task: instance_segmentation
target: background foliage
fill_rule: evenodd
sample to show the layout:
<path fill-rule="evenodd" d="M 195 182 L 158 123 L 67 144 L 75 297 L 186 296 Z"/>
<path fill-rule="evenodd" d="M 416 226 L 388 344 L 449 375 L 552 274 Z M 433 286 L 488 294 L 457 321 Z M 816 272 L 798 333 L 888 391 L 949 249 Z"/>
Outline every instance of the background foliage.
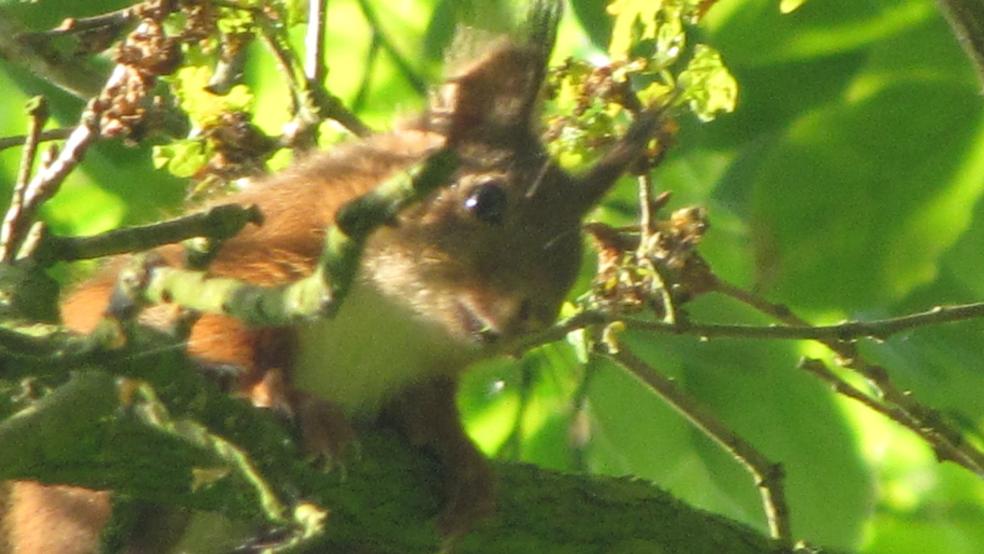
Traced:
<path fill-rule="evenodd" d="M 811 1 L 783 16 L 776 0 L 721 0 L 705 18 L 702 40 L 718 49 L 741 86 L 737 111 L 706 125 L 686 118 L 674 149 L 656 174 L 658 188 L 674 192 L 672 206 L 706 205 L 713 227 L 701 249 L 720 276 L 784 303 L 817 324 L 900 314 L 941 304 L 984 300 L 984 120 L 978 80 L 931 0 Z M 795 368 L 799 356 L 830 357 L 824 349 L 806 342 L 712 341 L 648 336 L 630 336 L 631 345 L 772 458 L 785 464 L 795 536 L 820 544 L 865 552 L 974 554 L 984 542 L 984 482 L 952 464 L 937 465 L 929 448 L 907 432 L 849 401 L 833 396 L 821 383 Z M 560 468 L 635 475 L 650 479 L 689 502 L 765 529 L 757 494 L 749 477 L 726 455 L 616 367 L 603 364 L 581 369 L 571 348 L 560 343 L 538 351 L 520 363 L 490 361 L 470 374 L 461 400 L 470 427 L 487 452 Z M 515 7 L 508 3 L 411 0 L 373 3 L 379 29 L 407 62 L 404 68 L 383 50 L 371 55 L 372 30 L 357 0 L 328 2 L 328 86 L 372 126 L 380 129 L 422 105 L 417 82 L 435 82 L 456 19 L 507 22 Z M 183 181 L 153 167 L 151 147 L 99 143 L 44 213 L 59 232 L 90 233 L 176 211 L 185 193 Z M 898 384 L 957 421 L 977 441 L 984 432 L 984 321 L 922 329 L 863 347 L 873 360 L 887 365 Z M 0 137 L 24 133 L 23 101 L 34 94 L 47 95 L 59 125 L 73 125 L 81 103 L 37 80 L 11 62 L 0 60 Z M 572 1 L 555 57 L 595 58 L 608 46 L 610 25 L 603 0 Z M 246 71 L 257 123 L 272 134 L 286 121 L 283 78 L 259 51 Z M 45 0 L 29 3 L 5 0 L 0 9 L 34 28 L 53 27 L 64 17 L 106 12 L 128 2 Z M 762 322 L 730 301 L 704 297 L 689 307 L 695 320 Z M 599 211 L 598 218 L 625 224 L 634 221 L 635 189 L 628 181 Z M 19 151 L 0 151 L 0 184 L 13 182 Z"/>

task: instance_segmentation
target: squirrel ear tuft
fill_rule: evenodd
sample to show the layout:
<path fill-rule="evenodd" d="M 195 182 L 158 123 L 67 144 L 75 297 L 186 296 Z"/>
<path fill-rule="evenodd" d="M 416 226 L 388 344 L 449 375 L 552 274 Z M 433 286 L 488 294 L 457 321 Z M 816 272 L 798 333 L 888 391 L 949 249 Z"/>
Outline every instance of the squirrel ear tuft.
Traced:
<path fill-rule="evenodd" d="M 491 142 L 508 141 L 510 136 L 527 132 L 530 127 L 532 114 L 540 88 L 542 72 L 541 60 L 534 50 L 500 41 L 492 51 L 464 67 L 441 88 L 432 106 L 432 114 L 446 117 L 446 133 L 450 142 L 486 141 Z"/>
<path fill-rule="evenodd" d="M 509 39 L 504 38 L 494 39 L 489 33 L 473 28 L 463 29 L 455 39 L 449 57 L 459 60 L 469 58 L 470 63 L 458 64 L 431 104 L 430 124 L 444 132 L 450 141 L 493 142 L 507 141 L 518 133 L 528 133 L 546 71 L 547 62 L 555 40 L 557 27 L 562 11 L 562 3 L 558 0 L 534 0 L 519 36 Z"/>

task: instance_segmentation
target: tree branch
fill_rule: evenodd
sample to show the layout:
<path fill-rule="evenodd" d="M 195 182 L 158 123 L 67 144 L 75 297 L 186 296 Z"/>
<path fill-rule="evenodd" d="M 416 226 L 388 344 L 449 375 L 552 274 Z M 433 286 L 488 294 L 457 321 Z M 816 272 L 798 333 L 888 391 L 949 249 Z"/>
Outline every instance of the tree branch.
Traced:
<path fill-rule="evenodd" d="M 259 224 L 263 218 L 256 206 L 221 205 L 199 213 L 148 225 L 119 229 L 88 237 L 65 237 L 49 235 L 43 237 L 34 253 L 35 259 L 45 265 L 59 261 L 66 262 L 149 250 L 156 247 L 198 237 L 205 237 L 212 240 L 221 241 L 236 235 L 249 223 Z"/>
<path fill-rule="evenodd" d="M 22 40 L 26 30 L 0 5 L 0 58 L 13 61 L 30 72 L 79 98 L 88 99 L 98 94 L 105 78 L 105 72 L 96 70 L 89 64 L 73 58 L 65 59 L 50 49 L 42 49 L 34 45 L 29 45 Z"/>
<path fill-rule="evenodd" d="M 784 473 L 782 466 L 770 460 L 682 391 L 674 383 L 636 356 L 623 345 L 618 345 L 617 351 L 604 354 L 609 358 L 628 370 L 631 374 L 656 393 L 669 405 L 739 462 L 754 477 L 756 486 L 759 490 L 772 537 L 786 548 L 792 547 L 792 535 L 783 481 Z"/>
<path fill-rule="evenodd" d="M 284 325 L 301 320 L 333 314 L 344 299 L 355 276 L 365 240 L 376 227 L 390 221 L 408 204 L 421 199 L 438 187 L 448 184 L 450 175 L 457 169 L 457 157 L 451 150 L 440 150 L 416 167 L 391 177 L 369 193 L 355 199 L 341 208 L 336 217 L 336 224 L 329 228 L 318 267 L 312 275 L 285 286 L 263 287 L 228 278 L 208 278 L 205 273 L 166 267 L 148 268 L 149 276 L 141 293 L 151 303 L 167 302 L 202 312 L 228 315 L 252 325 Z"/>
<path fill-rule="evenodd" d="M 951 27 L 957 39 L 970 58 L 977 72 L 979 79 L 984 80 L 984 5 L 978 0 L 937 0 L 938 6 Z"/>
<path fill-rule="evenodd" d="M 38 137 L 38 142 L 45 142 L 55 140 L 62 140 L 68 137 L 71 133 L 73 129 L 60 128 L 62 129 L 53 129 L 41 132 Z M 0 138 L 0 150 L 23 145 L 27 139 L 27 135 L 18 135 Z"/>
<path fill-rule="evenodd" d="M 193 373 L 173 371 L 176 358 L 162 365 L 162 355 L 150 353 L 128 368 L 120 366 L 125 358 L 122 351 L 103 360 L 128 374 L 153 361 L 156 387 L 168 387 L 169 419 L 186 428 L 197 420 L 210 422 L 209 435 L 226 437 L 240 448 L 268 494 L 295 500 L 282 507 L 288 512 L 318 504 L 332 510 L 323 532 L 306 537 L 306 549 L 352 552 L 369 548 L 378 553 L 434 553 L 439 541 L 434 525 L 440 497 L 430 486 L 438 469 L 432 460 L 408 447 L 392 433 L 378 430 L 361 434 L 362 456 L 347 463 L 344 480 L 338 473 L 324 473 L 299 460 L 289 438 L 268 412 L 229 398 L 203 383 L 192 395 L 186 387 L 198 380 Z M 229 462 L 183 432 L 168 432 L 143 417 L 129 415 L 145 400 L 133 399 L 110 374 L 87 370 L 27 411 L 0 424 L 0 478 L 35 479 L 123 491 L 133 497 L 201 509 L 217 510 L 231 516 L 256 517 L 261 514 L 257 489 Z M 501 486 L 497 513 L 454 547 L 460 553 L 566 552 L 589 545 L 598 552 L 624 551 L 764 553 L 776 552 L 776 544 L 757 533 L 728 519 L 694 509 L 648 484 L 634 479 L 565 475 L 520 464 L 496 464 Z M 295 541 L 300 534 L 297 522 L 290 524 Z M 193 469 L 209 470 L 204 481 Z M 162 463 L 141 464 L 136 461 L 151 458 Z M 52 455 L 49 445 L 58 445 L 58 455 Z M 165 386 L 163 376 L 175 381 Z M 93 439 L 79 442 L 79 435 Z"/>
<path fill-rule="evenodd" d="M 958 431 L 945 422 L 937 412 L 919 403 L 911 394 L 899 390 L 892 382 L 885 368 L 868 362 L 860 353 L 856 343 L 837 336 L 813 337 L 836 354 L 841 365 L 856 372 L 869 381 L 881 398 L 884 408 L 877 410 L 913 431 L 933 447 L 939 460 L 948 460 L 958 464 L 984 478 L 984 454 L 973 445 L 966 442 Z M 874 335 L 859 335 L 881 338 L 890 334 L 919 325 L 980 317 L 984 309 L 984 305 L 973 304 L 955 307 L 951 311 L 938 307 L 923 313 L 888 321 L 883 327 L 884 334 Z M 784 306 L 770 303 L 726 282 L 717 279 L 715 285 L 716 291 L 746 303 L 790 326 L 808 327 L 807 323 Z M 860 325 L 862 332 L 871 330 Z"/>
<path fill-rule="evenodd" d="M 326 15 L 327 0 L 310 0 L 308 7 L 308 27 L 305 39 L 305 60 L 304 71 L 309 82 L 317 84 L 323 83 L 326 73 L 326 68 L 324 62 L 325 19 Z"/>

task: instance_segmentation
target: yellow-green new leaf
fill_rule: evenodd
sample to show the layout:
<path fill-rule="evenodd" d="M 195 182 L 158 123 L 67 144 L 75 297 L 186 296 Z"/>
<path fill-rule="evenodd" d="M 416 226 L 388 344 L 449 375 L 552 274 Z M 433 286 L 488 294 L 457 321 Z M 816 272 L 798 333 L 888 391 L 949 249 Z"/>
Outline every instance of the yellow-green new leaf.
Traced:
<path fill-rule="evenodd" d="M 737 98 L 737 83 L 724 64 L 719 53 L 709 46 L 698 44 L 693 57 L 688 66 L 679 76 L 678 83 L 682 92 L 682 99 L 688 102 L 691 111 L 703 121 L 710 121 L 722 112 L 729 113 L 735 109 Z"/>

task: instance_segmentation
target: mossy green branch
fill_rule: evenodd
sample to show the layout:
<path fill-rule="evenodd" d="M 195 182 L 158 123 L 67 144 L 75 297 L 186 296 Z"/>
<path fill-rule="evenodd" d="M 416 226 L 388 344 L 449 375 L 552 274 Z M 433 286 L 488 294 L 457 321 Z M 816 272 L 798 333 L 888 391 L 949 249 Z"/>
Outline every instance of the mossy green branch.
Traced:
<path fill-rule="evenodd" d="M 204 449 L 183 431 L 174 434 L 131 414 L 145 399 L 128 397 L 118 378 L 101 371 L 84 371 L 28 411 L 0 423 L 0 477 L 28 478 L 116 489 L 134 498 L 215 511 L 246 520 L 263 520 L 254 488 L 234 470 L 193 487 L 195 470 L 224 467 L 223 457 Z M 422 554 L 437 551 L 439 540 L 434 524 L 441 500 L 431 486 L 439 470 L 432 461 L 389 432 L 371 429 L 360 434 L 362 455 L 347 461 L 345 478 L 300 461 L 284 428 L 274 425 L 269 413 L 227 398 L 215 388 L 203 387 L 195 398 L 167 399 L 171 424 L 187 425 L 191 414 L 209 425 L 209 435 L 226 438 L 248 457 L 263 481 L 285 499 L 287 490 L 294 499 L 295 538 L 304 537 L 299 518 L 311 504 L 330 508 L 324 533 L 305 537 L 304 551 L 359 552 Z M 497 512 L 457 544 L 455 552 L 491 554 L 519 552 L 567 553 L 626 552 L 757 553 L 776 552 L 776 544 L 748 527 L 690 507 L 642 480 L 562 474 L 516 463 L 497 463 L 496 469 L 501 485 Z"/>
<path fill-rule="evenodd" d="M 202 312 L 228 315 L 252 325 L 276 326 L 333 314 L 344 299 L 355 277 L 365 241 L 374 229 L 393 220 L 401 210 L 446 184 L 457 167 L 457 157 L 451 150 L 441 150 L 407 172 L 402 172 L 387 180 L 371 192 L 345 205 L 337 214 L 336 223 L 328 230 L 324 248 L 318 267 L 312 275 L 288 285 L 277 287 L 261 287 L 230 278 L 211 278 L 205 273 L 165 267 L 150 268 L 142 296 L 151 303 L 171 303 Z"/>
<path fill-rule="evenodd" d="M 336 223 L 329 229 L 320 263 L 320 269 L 327 278 L 332 301 L 328 313 L 333 313 L 347 293 L 356 275 L 365 241 L 374 229 L 395 219 L 399 212 L 412 203 L 423 199 L 439 187 L 447 184 L 458 165 L 458 157 L 453 151 L 445 149 L 432 154 L 424 163 L 415 166 L 409 170 L 385 181 L 375 189 L 343 206 L 336 215 Z"/>
<path fill-rule="evenodd" d="M 88 237 L 65 237 L 49 235 L 43 237 L 33 255 L 43 266 L 58 261 L 73 261 L 148 250 L 160 246 L 199 237 L 215 241 L 225 240 L 237 234 L 249 223 L 260 224 L 263 216 L 255 206 L 219 205 L 203 212 L 153 224 L 119 229 Z"/>

